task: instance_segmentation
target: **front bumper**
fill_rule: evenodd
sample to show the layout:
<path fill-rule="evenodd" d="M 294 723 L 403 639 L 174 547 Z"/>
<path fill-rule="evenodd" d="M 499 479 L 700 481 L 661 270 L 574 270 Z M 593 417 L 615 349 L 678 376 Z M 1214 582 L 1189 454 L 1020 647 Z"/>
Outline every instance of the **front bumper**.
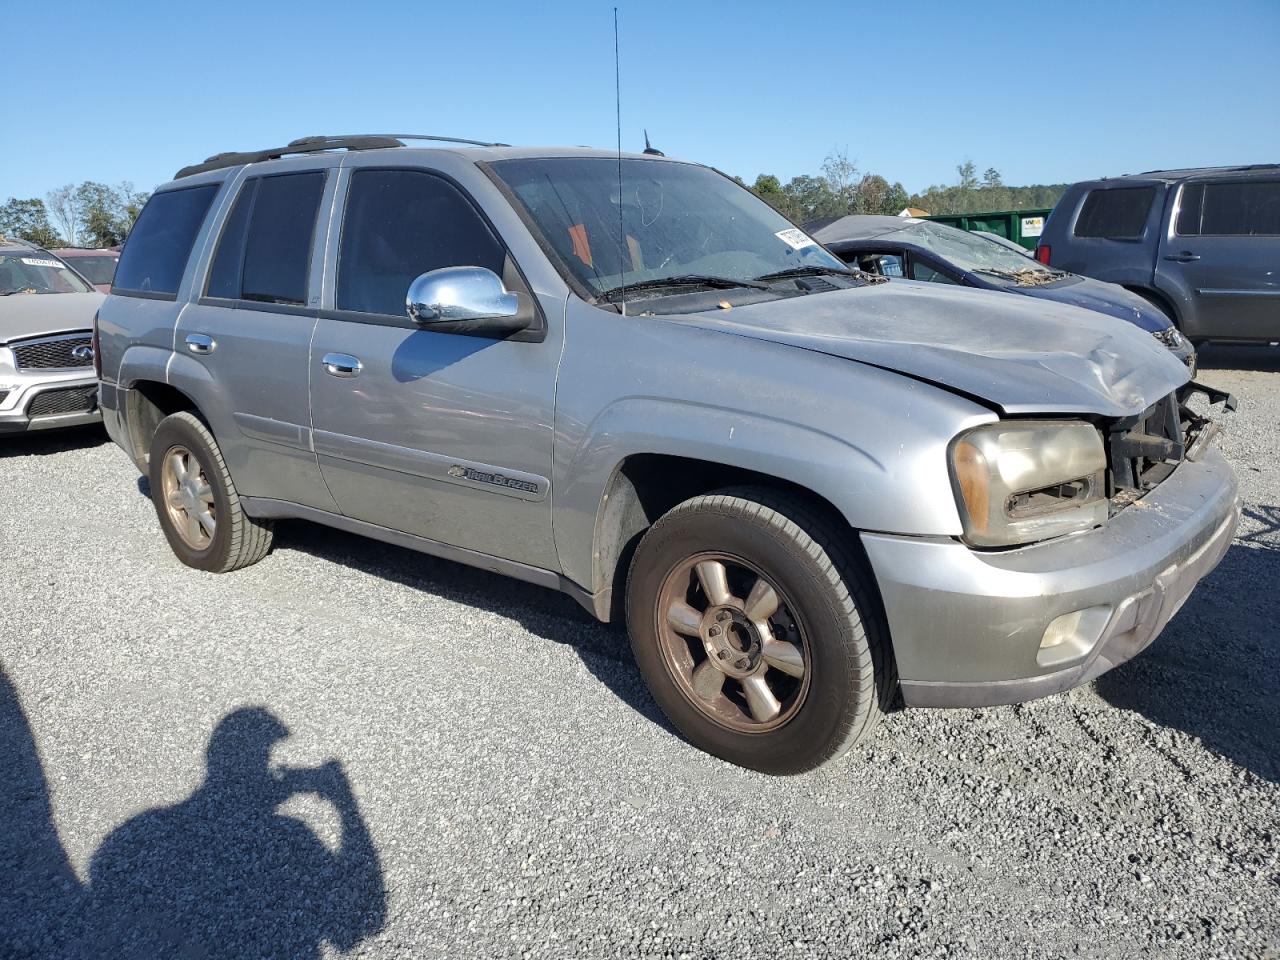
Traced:
<path fill-rule="evenodd" d="M 1208 447 L 1199 460 L 1185 461 L 1156 489 L 1091 532 L 1002 552 L 977 552 L 956 541 L 867 534 L 862 537 L 883 598 L 905 702 L 910 706 L 967 707 L 1015 703 L 1059 692 L 1089 681 L 1148 647 L 1181 606 L 1197 582 L 1215 567 L 1232 541 L 1240 517 L 1235 476 L 1216 448 Z M 1047 632 L 1062 642 L 1041 648 Z"/>
<path fill-rule="evenodd" d="M 0 435 L 81 425 L 100 422 L 101 416 L 96 399 L 96 377 L 92 369 L 76 371 L 23 372 L 19 373 L 0 371 Z"/>

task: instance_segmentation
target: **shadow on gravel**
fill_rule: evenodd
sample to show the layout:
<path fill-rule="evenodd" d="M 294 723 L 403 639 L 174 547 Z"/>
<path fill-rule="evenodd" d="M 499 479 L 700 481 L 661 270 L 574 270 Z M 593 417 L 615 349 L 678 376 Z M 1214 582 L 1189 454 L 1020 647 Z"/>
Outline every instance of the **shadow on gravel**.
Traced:
<path fill-rule="evenodd" d="M 1270 782 L 1280 782 L 1280 651 L 1276 641 L 1276 624 L 1280 622 L 1280 549 L 1252 534 L 1243 536 L 1226 554 L 1217 569 L 1203 582 L 1159 638 L 1142 655 L 1097 679 L 1096 689 L 1111 705 L 1141 713 L 1153 722 L 1197 736 L 1206 747 Z M 1245 512 L 1276 529 L 1278 510 L 1265 512 L 1251 508 Z"/>
<path fill-rule="evenodd" d="M 295 549 L 407 587 L 513 619 L 536 637 L 572 647 L 591 674 L 634 710 L 665 729 L 675 732 L 650 696 L 635 665 L 624 629 L 599 623 L 568 596 L 555 591 L 371 539 L 303 521 L 278 522 L 274 550 Z"/>
<path fill-rule="evenodd" d="M 55 455 L 75 450 L 90 449 L 107 443 L 110 439 L 101 425 L 89 425 L 80 427 L 15 434 L 0 435 L 0 458 Z"/>
<path fill-rule="evenodd" d="M 184 802 L 143 812 L 111 832 L 92 859 L 89 884 L 82 884 L 69 863 L 53 821 L 46 779 L 28 721 L 14 687 L 0 670 L 0 957 L 74 958 L 231 960 L 244 957 L 320 958 L 324 942 L 345 953 L 382 928 L 387 908 L 381 865 L 340 762 L 332 761 L 311 769 L 270 768 L 270 749 L 289 732 L 270 712 L 256 707 L 234 711 L 219 722 L 208 742 L 206 779 Z M 318 796 L 337 812 L 341 825 L 340 845 L 333 851 L 301 820 L 279 813 L 279 805 L 300 794 Z"/>

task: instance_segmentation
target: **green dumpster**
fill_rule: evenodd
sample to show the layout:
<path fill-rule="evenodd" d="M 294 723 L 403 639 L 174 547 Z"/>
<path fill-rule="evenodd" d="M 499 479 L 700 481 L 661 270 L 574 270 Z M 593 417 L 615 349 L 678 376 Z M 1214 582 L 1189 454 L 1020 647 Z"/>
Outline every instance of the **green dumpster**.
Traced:
<path fill-rule="evenodd" d="M 1020 210 L 971 213 L 960 215 L 945 215 L 929 216 L 924 219 L 949 225 L 968 231 L 986 231 L 1011 240 L 1030 250 L 1035 248 L 1051 209 L 1026 209 Z"/>

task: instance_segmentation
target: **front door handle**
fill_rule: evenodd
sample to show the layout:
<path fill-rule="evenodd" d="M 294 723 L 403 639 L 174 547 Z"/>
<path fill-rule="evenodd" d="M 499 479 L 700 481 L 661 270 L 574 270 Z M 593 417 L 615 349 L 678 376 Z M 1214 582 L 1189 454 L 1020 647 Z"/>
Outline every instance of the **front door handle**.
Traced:
<path fill-rule="evenodd" d="M 212 352 L 216 349 L 216 341 L 211 337 L 201 334 L 190 334 L 185 337 L 185 342 L 189 351 L 197 354 L 208 354 Z"/>
<path fill-rule="evenodd" d="M 338 353 L 328 353 L 321 359 L 327 373 L 336 377 L 349 378 L 356 377 L 362 369 L 362 363 L 357 357 Z"/>
<path fill-rule="evenodd" d="M 1184 251 L 1178 254 L 1170 254 L 1164 256 L 1164 260 L 1176 262 L 1185 263 L 1197 261 L 1201 259 L 1200 255 L 1195 254 L 1188 251 Z"/>

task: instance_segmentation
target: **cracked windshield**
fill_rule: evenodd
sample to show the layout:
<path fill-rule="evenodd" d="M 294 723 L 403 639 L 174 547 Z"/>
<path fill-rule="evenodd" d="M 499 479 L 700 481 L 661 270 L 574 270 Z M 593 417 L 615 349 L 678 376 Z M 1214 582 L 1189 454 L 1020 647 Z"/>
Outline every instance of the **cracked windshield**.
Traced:
<path fill-rule="evenodd" d="M 1036 286 L 1061 280 L 1070 275 L 1064 271 L 1051 269 L 1024 255 L 979 236 L 947 226 L 921 220 L 898 232 L 913 241 L 928 248 L 942 258 L 962 268 L 1022 286 Z"/>
<path fill-rule="evenodd" d="M 683 287 L 702 288 L 762 287 L 782 275 L 829 272 L 848 275 L 849 269 L 774 210 L 728 178 L 706 168 L 676 163 L 629 159 L 621 161 L 621 192 L 619 188 L 619 162 L 611 157 L 496 161 L 491 168 L 514 192 L 567 277 L 602 300 L 629 300 L 665 295 Z"/>

